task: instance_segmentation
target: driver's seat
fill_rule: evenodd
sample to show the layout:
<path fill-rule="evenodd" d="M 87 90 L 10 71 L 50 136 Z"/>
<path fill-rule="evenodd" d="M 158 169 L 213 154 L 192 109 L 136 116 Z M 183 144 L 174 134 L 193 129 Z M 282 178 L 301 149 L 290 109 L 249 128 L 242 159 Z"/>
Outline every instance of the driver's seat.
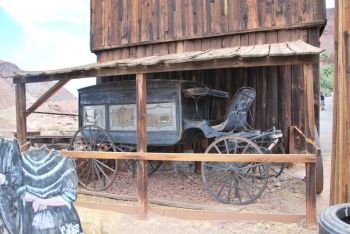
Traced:
<path fill-rule="evenodd" d="M 256 95 L 256 92 L 253 88 L 243 87 L 236 92 L 230 103 L 226 113 L 226 117 L 224 121 L 217 125 L 216 125 L 210 127 L 220 132 L 239 131 L 246 129 L 248 124 L 247 121 L 249 109 L 255 99 Z"/>

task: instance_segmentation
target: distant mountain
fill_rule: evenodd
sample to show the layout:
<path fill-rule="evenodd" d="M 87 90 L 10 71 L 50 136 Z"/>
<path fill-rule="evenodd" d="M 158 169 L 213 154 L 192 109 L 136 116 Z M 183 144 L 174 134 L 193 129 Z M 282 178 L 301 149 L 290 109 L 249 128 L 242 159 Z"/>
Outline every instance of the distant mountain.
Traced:
<path fill-rule="evenodd" d="M 327 17 L 327 24 L 322 35 L 320 39 L 320 47 L 325 49 L 329 57 L 329 61 L 327 62 L 332 63 L 334 60 L 334 8 L 330 8 L 332 9 L 327 9 L 326 13 Z"/>
<path fill-rule="evenodd" d="M 1 60 L 0 61 L 0 110 L 8 108 L 15 105 L 15 99 L 14 86 L 12 83 L 12 79 L 4 78 L 2 77 L 10 76 L 14 74 L 14 72 L 22 70 L 14 64 Z M 77 112 L 77 99 L 74 95 L 64 88 L 62 88 L 43 105 L 39 110 L 46 111 L 50 111 L 51 107 L 57 105 L 56 111 L 61 110 L 62 112 L 66 112 L 73 113 Z M 34 102 L 46 91 L 55 83 L 52 82 L 42 82 L 38 83 L 26 84 L 27 90 L 26 89 L 27 98 L 27 106 Z"/>
<path fill-rule="evenodd" d="M 3 77 L 13 75 L 15 71 L 21 71 L 15 64 L 0 60 L 0 136 L 11 136 L 15 130 L 16 126 L 15 90 L 15 87 L 12 83 L 12 79 Z M 52 134 L 73 134 L 69 131 L 74 131 L 77 127 L 77 118 L 69 116 L 46 115 L 38 114 L 31 114 L 27 121 L 28 131 L 40 131 L 43 135 Z M 78 102 L 76 97 L 64 88 L 62 88 L 42 105 L 36 111 L 67 113 L 77 113 L 78 106 Z M 52 86 L 55 82 L 42 82 L 38 83 L 26 84 L 26 96 L 27 108 L 31 106 L 36 100 Z"/>

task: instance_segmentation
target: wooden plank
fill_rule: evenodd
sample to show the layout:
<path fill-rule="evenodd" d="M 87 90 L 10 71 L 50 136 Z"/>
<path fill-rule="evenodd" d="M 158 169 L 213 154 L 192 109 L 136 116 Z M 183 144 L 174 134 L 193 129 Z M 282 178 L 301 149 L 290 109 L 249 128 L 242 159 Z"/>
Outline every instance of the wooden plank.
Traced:
<path fill-rule="evenodd" d="M 68 80 L 62 80 L 64 81 L 60 81 L 54 84 L 51 88 L 38 98 L 38 100 L 31 105 L 25 112 L 25 115 L 28 116 L 32 113 L 46 101 L 51 97 L 58 91 L 66 84 L 70 81 Z"/>
<path fill-rule="evenodd" d="M 257 83 L 256 110 L 256 125 L 257 129 L 266 130 L 266 123 L 267 123 L 266 119 L 266 115 L 267 109 L 266 111 L 266 106 L 267 82 L 267 74 L 266 67 L 262 67 L 258 68 L 258 73 L 259 77 L 257 79 Z"/>
<path fill-rule="evenodd" d="M 244 58 L 256 58 L 268 56 L 270 48 L 270 46 L 269 44 L 266 44 L 262 45 L 256 45 L 249 51 L 247 51 L 239 53 L 240 56 Z"/>
<path fill-rule="evenodd" d="M 291 50 L 285 42 L 281 43 L 272 43 L 270 46 L 269 56 L 275 56 L 288 55 L 292 55 L 296 54 L 295 52 Z"/>
<path fill-rule="evenodd" d="M 17 138 L 19 142 L 20 145 L 26 144 L 27 140 L 27 127 L 25 111 L 26 109 L 26 85 L 24 84 L 18 84 L 16 85 L 15 86 L 15 92 L 16 112 L 16 124 Z"/>
<path fill-rule="evenodd" d="M 292 112 L 292 77 L 291 66 L 287 65 L 285 66 L 280 66 L 279 69 L 279 74 L 278 78 L 279 82 L 279 92 L 278 96 L 279 102 L 279 127 L 282 131 L 284 136 L 284 147 L 286 151 L 287 152 L 291 153 L 290 149 L 291 145 L 288 146 L 288 142 L 290 142 L 289 136 L 289 127 L 291 126 Z M 294 141 L 294 136 L 293 139 Z"/>
<path fill-rule="evenodd" d="M 147 152 L 147 118 L 146 107 L 147 99 L 146 78 L 146 74 L 136 74 L 136 106 L 137 128 L 137 153 L 142 153 Z M 147 214 L 148 199 L 147 190 L 147 176 L 148 178 L 147 169 L 147 160 L 138 160 L 137 169 L 137 182 L 138 196 L 139 218 L 146 218 Z"/>
<path fill-rule="evenodd" d="M 25 83 L 42 82 L 58 80 L 77 79 L 81 78 L 110 76 L 134 74 L 141 73 L 153 73 L 173 71 L 198 70 L 216 69 L 223 68 L 246 67 L 273 66 L 280 65 L 303 64 L 316 63 L 319 61 L 318 56 L 314 55 L 312 56 L 295 56 L 285 57 L 282 59 L 279 57 L 263 57 L 259 59 L 241 59 L 237 57 L 229 59 L 219 59 L 211 61 L 191 62 L 184 60 L 179 63 L 172 63 L 166 60 L 163 63 L 152 66 L 136 66 L 131 68 L 124 66 L 117 66 L 117 63 L 113 62 L 105 66 L 99 65 L 95 67 L 80 69 L 81 68 L 71 69 L 65 71 L 43 72 L 36 73 L 36 72 L 27 73 L 24 75 L 17 75 L 13 77 L 13 81 L 15 84 L 20 83 Z"/>
<path fill-rule="evenodd" d="M 315 164 L 306 163 L 306 223 L 308 228 L 312 227 L 317 225 L 316 214 L 316 173 Z"/>
<path fill-rule="evenodd" d="M 302 66 L 300 65 L 293 65 L 292 68 L 292 94 L 291 92 L 292 98 L 292 109 L 291 124 L 298 127 L 301 131 L 305 132 L 305 115 L 307 114 L 305 110 L 304 87 L 304 82 Z"/>
<path fill-rule="evenodd" d="M 314 154 L 243 154 L 215 154 L 193 153 L 167 153 L 125 152 L 110 152 L 76 151 L 72 151 L 62 150 L 62 153 L 66 156 L 77 158 L 117 159 L 151 160 L 170 161 L 192 161 L 235 162 L 281 162 L 302 163 L 306 162 L 314 163 L 316 158 Z"/>
<path fill-rule="evenodd" d="M 338 86 L 339 88 L 338 79 L 338 56 L 334 56 L 334 73 L 333 80 L 334 87 L 333 92 L 333 105 L 332 138 L 332 152 L 331 161 L 330 184 L 330 192 L 329 205 L 334 205 L 335 201 L 334 197 L 335 193 L 335 180 L 336 182 L 335 176 L 337 153 L 336 145 L 337 141 L 336 139 L 338 131 L 337 129 L 338 125 L 338 119 L 337 121 L 338 111 Z M 335 10 L 334 29 L 339 30 L 338 20 L 339 22 L 338 4 L 335 4 Z M 339 33 L 335 33 L 334 38 L 334 48 L 335 50 L 333 54 L 338 55 L 339 51 L 338 50 L 338 40 Z"/>
<path fill-rule="evenodd" d="M 333 160 L 332 164 L 334 168 L 332 171 L 333 172 L 331 184 L 332 184 L 333 191 L 331 204 L 346 203 L 350 201 L 350 188 L 349 184 L 350 178 L 350 153 L 350 123 L 349 119 L 350 113 L 349 86 L 350 88 L 350 37 L 349 39 L 350 31 L 350 2 L 348 1 L 340 0 L 336 2 L 338 15 L 337 16 L 337 29 L 335 30 L 336 38 L 336 46 L 338 53 L 337 63 L 335 68 L 336 72 L 335 82 L 336 98 L 335 102 L 336 108 L 334 111 L 336 124 L 333 141 L 333 145 L 335 145 L 335 154 L 332 159 Z"/>
<path fill-rule="evenodd" d="M 276 67 L 268 67 L 267 70 L 268 77 L 267 78 L 267 87 L 266 100 L 266 104 L 267 112 L 266 110 L 267 129 L 272 129 L 270 128 L 275 127 L 279 129 L 279 117 L 278 119 L 279 113 L 278 108 L 279 104 L 278 91 L 279 93 L 278 86 L 279 81 L 278 76 L 278 68 Z"/>
<path fill-rule="evenodd" d="M 300 223 L 305 219 L 305 215 L 295 214 L 279 214 L 257 213 L 249 213 L 239 212 L 225 211 L 203 210 L 182 209 L 178 208 L 173 208 L 161 206 L 150 206 L 149 211 L 157 215 L 190 220 L 217 220 L 246 221 L 258 221 L 271 222 L 294 223 Z M 75 204 L 76 206 L 90 209 L 106 211 L 111 211 L 134 215 L 138 214 L 137 213 L 137 207 L 131 205 L 119 204 L 115 203 L 97 202 L 78 201 Z"/>
<path fill-rule="evenodd" d="M 289 48 L 294 51 L 297 55 L 310 54 L 318 54 L 325 50 L 310 45 L 301 40 L 297 40 L 299 41 L 287 42 L 286 42 Z"/>
<path fill-rule="evenodd" d="M 314 101 L 314 97 L 313 82 L 314 78 L 313 73 L 313 69 L 312 71 L 313 66 L 309 64 L 305 64 L 307 65 L 303 65 L 304 81 L 305 93 L 304 91 L 305 105 L 306 105 L 305 109 L 307 114 L 305 116 L 305 133 L 306 137 L 313 141 L 314 141 L 316 137 L 315 134 L 315 122 Z M 315 149 L 314 146 L 308 145 L 307 150 L 311 153 L 315 153 Z"/>

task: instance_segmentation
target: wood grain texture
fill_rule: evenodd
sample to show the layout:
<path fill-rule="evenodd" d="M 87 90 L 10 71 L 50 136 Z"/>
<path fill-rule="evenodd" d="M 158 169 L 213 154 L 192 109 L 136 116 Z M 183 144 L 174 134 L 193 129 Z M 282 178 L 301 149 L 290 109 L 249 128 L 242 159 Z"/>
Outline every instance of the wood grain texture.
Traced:
<path fill-rule="evenodd" d="M 142 153 L 147 152 L 147 128 L 146 130 L 147 123 L 146 102 L 147 104 L 146 76 L 145 74 L 136 74 L 136 100 L 137 134 L 137 152 Z M 138 160 L 137 167 L 137 183 L 138 195 L 139 217 L 142 218 L 146 218 L 147 214 L 148 197 L 147 192 L 147 176 L 148 178 L 147 169 L 147 160 Z"/>
<path fill-rule="evenodd" d="M 306 223 L 308 228 L 313 227 L 317 225 L 316 206 L 316 173 L 315 164 L 312 164 L 306 163 L 305 168 L 306 166 Z"/>
<path fill-rule="evenodd" d="M 325 25 L 325 3 L 319 0 L 304 0 L 300 1 L 294 0 L 277 1 L 267 0 L 174 0 L 145 0 L 139 1 L 111 0 L 99 1 L 93 0 L 91 7 L 92 11 L 91 18 L 91 47 L 92 51 L 111 48 L 112 47 L 136 45 L 141 43 L 154 43 L 208 37 L 228 35 L 239 32 L 243 30 L 258 31 L 275 30 L 303 24 L 307 24 L 316 26 Z"/>
<path fill-rule="evenodd" d="M 26 110 L 26 85 L 24 84 L 19 84 L 15 85 L 15 93 L 16 113 L 16 125 L 17 139 L 19 140 L 19 144 L 22 145 L 26 143 L 27 141 L 27 120 L 25 112 Z"/>
<path fill-rule="evenodd" d="M 350 13 L 350 2 L 345 0 L 339 0 L 337 3 L 337 28 L 335 31 L 337 35 L 336 39 L 338 55 L 336 67 L 335 68 L 337 76 L 335 80 L 336 99 L 335 104 L 336 109 L 334 110 L 336 123 L 333 141 L 333 145 L 335 146 L 335 151 L 332 157 L 332 164 L 334 168 L 332 171 L 333 175 L 331 175 L 332 181 L 331 181 L 333 193 L 331 196 L 332 198 L 331 204 L 346 203 L 350 201 L 350 169 L 350 121 L 349 123 L 350 107 L 349 93 L 350 83 L 350 19 L 349 21 Z"/>
<path fill-rule="evenodd" d="M 112 152 L 74 151 L 70 151 L 62 150 L 62 153 L 66 156 L 77 158 L 87 158 L 110 159 L 122 159 L 149 160 L 172 161 L 193 161 L 234 162 L 285 162 L 304 163 L 306 162 L 311 163 L 315 163 L 315 155 L 311 154 L 243 154 L 245 155 L 237 154 L 214 154 L 192 153 L 166 153 L 134 152 Z"/>

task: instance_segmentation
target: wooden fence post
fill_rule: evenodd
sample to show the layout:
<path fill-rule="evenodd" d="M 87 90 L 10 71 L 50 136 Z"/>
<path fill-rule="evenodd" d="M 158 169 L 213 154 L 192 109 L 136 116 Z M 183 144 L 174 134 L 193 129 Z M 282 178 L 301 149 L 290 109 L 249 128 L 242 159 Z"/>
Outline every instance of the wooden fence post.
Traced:
<path fill-rule="evenodd" d="M 17 138 L 19 141 L 20 145 L 26 144 L 27 140 L 27 134 L 26 113 L 26 85 L 24 84 L 16 84 L 15 87 L 15 92 L 16 112 L 16 126 Z"/>
<path fill-rule="evenodd" d="M 137 152 L 147 152 L 147 116 L 146 109 L 147 99 L 146 78 L 146 74 L 136 74 L 136 97 L 137 119 Z M 137 169 L 137 179 L 138 199 L 139 213 L 139 217 L 143 219 L 147 217 L 147 206 L 148 202 L 147 189 L 147 181 L 148 177 L 147 170 L 147 160 L 138 160 Z"/>
<path fill-rule="evenodd" d="M 308 139 L 315 141 L 316 138 L 315 125 L 314 96 L 313 83 L 313 72 L 311 64 L 304 64 L 303 66 L 305 97 L 304 95 L 305 101 L 305 134 Z M 316 225 L 317 221 L 316 220 L 316 174 L 315 163 L 305 163 L 306 171 L 306 222 L 308 227 Z M 315 154 L 316 150 L 315 146 L 310 144 L 306 144 L 307 152 Z"/>
<path fill-rule="evenodd" d="M 317 224 L 316 217 L 316 176 L 315 163 L 305 163 L 306 171 L 306 221 L 307 227 L 311 227 L 316 225 Z"/>

